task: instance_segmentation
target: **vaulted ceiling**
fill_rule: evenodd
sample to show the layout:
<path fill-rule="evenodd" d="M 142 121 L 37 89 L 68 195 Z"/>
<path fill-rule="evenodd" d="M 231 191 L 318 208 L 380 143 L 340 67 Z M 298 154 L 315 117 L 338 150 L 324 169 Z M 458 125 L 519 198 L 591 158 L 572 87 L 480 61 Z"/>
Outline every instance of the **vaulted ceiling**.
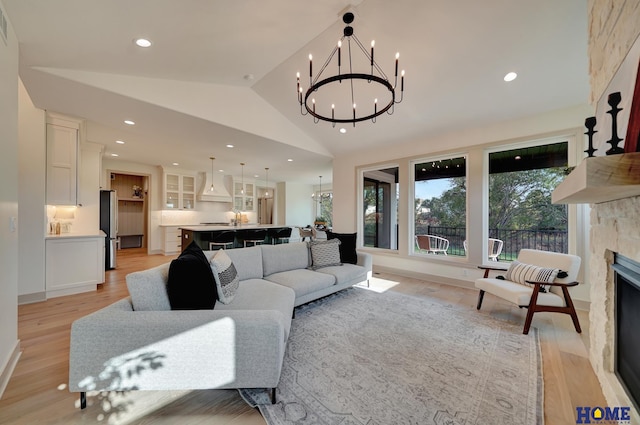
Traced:
<path fill-rule="evenodd" d="M 263 175 L 265 166 L 270 168 L 270 179 L 316 183 L 318 174 L 330 182 L 332 157 L 359 149 L 388 149 L 395 144 L 423 140 L 456 129 L 476 127 L 586 103 L 588 99 L 587 30 L 587 6 L 583 0 L 455 0 L 325 0 L 321 1 L 271 0 L 208 1 L 204 0 L 120 0 L 98 1 L 76 0 L 2 0 L 20 43 L 20 75 L 36 107 L 86 119 L 88 141 L 106 145 L 105 155 L 117 154 L 120 160 L 156 165 L 179 163 L 181 168 L 203 171 L 211 170 L 210 156 L 216 156 L 216 167 L 230 174 L 240 173 L 240 162 L 246 162 L 245 173 Z M 366 44 L 376 40 L 376 60 L 388 75 L 393 74 L 394 54 L 399 51 L 401 67 L 406 70 L 405 96 L 393 115 L 347 127 L 345 135 L 329 124 L 301 116 L 296 97 L 296 72 L 308 72 L 308 55 L 312 52 L 319 67 L 343 33 L 342 15 L 346 10 L 355 13 L 354 32 Z M 152 46 L 143 50 L 132 42 L 140 36 L 152 40 Z M 508 71 L 518 72 L 518 79 L 508 84 L 502 79 Z M 125 118 L 136 121 L 135 127 L 122 123 Z"/>

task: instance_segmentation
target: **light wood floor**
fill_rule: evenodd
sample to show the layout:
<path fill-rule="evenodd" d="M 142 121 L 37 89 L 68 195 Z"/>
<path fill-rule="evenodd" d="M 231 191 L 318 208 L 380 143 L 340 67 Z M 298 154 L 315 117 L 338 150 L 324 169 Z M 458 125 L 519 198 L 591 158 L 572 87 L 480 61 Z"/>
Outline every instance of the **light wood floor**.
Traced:
<path fill-rule="evenodd" d="M 66 386 L 68 379 L 69 329 L 73 321 L 128 295 L 124 279 L 126 274 L 170 261 L 174 257 L 148 256 L 140 249 L 126 249 L 118 252 L 118 269 L 107 272 L 106 282 L 95 292 L 56 298 L 41 303 L 19 306 L 18 315 L 19 336 L 22 352 L 18 365 L 0 402 L 0 424 L 182 424 L 252 425 L 265 423 L 258 411 L 247 406 L 234 390 L 183 391 L 141 391 L 124 394 L 89 394 L 87 410 L 80 410 L 77 394 L 69 392 Z M 588 313 L 579 311 L 583 334 L 576 334 L 569 317 L 561 314 L 537 313 L 532 324 L 540 330 L 544 369 L 545 425 L 575 425 L 575 406 L 606 406 L 605 401 L 587 356 L 588 337 Z M 438 284 L 387 274 L 376 274 L 371 283 L 374 288 L 387 289 L 417 296 L 427 296 L 475 309 L 477 291 Z M 487 295 L 481 310 L 503 320 L 524 323 L 525 311 Z"/>

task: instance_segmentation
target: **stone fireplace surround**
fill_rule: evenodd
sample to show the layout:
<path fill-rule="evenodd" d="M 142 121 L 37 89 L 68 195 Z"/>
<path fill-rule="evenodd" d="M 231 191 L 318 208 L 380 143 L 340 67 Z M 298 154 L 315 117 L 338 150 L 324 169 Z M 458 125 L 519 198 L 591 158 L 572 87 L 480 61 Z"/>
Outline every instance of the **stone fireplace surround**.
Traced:
<path fill-rule="evenodd" d="M 615 302 L 614 273 L 611 267 L 614 261 L 614 252 L 640 262 L 640 195 L 618 200 L 591 205 L 591 218 L 589 276 L 591 285 L 590 294 L 591 304 L 589 316 L 590 320 L 590 361 L 601 384 L 603 392 L 609 406 L 630 406 L 632 413 L 632 424 L 640 424 L 640 413 L 634 406 L 619 382 L 614 372 L 615 322 L 614 324 Z"/>

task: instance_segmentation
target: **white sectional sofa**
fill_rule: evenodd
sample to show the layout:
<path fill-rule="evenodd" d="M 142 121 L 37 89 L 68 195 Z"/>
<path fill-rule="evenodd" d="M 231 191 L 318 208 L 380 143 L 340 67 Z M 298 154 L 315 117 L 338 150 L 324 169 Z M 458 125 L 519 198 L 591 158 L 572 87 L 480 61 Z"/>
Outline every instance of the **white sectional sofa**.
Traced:
<path fill-rule="evenodd" d="M 357 252 L 357 264 L 345 264 L 312 269 L 312 256 L 307 242 L 226 250 L 236 269 L 240 281 L 234 300 L 229 304 L 216 303 L 212 310 L 172 310 L 167 293 L 169 263 L 150 269 L 129 274 L 125 279 L 131 296 L 74 322 L 71 330 L 69 390 L 81 394 L 81 407 L 86 407 L 86 391 L 164 390 L 230 388 L 271 388 L 273 401 L 279 380 L 294 307 L 360 283 L 367 282 L 372 272 L 372 259 L 368 253 Z M 215 252 L 205 251 L 208 259 Z"/>

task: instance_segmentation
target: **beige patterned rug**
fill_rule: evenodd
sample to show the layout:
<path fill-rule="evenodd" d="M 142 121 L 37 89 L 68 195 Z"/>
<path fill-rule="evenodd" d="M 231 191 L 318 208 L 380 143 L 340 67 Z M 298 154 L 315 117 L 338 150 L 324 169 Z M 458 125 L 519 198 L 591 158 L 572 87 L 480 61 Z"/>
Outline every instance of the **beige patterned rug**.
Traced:
<path fill-rule="evenodd" d="M 270 405 L 268 392 L 261 390 L 242 390 L 241 395 L 250 405 L 258 407 L 269 425 L 302 424 L 363 425 L 422 424 L 445 425 L 535 425 L 543 423 L 542 365 L 538 335 L 535 329 L 528 335 L 522 335 L 522 326 L 494 319 L 471 306 L 467 308 L 449 305 L 440 301 L 413 297 L 394 292 L 377 293 L 363 288 L 353 288 L 296 309 L 275 405 Z"/>

